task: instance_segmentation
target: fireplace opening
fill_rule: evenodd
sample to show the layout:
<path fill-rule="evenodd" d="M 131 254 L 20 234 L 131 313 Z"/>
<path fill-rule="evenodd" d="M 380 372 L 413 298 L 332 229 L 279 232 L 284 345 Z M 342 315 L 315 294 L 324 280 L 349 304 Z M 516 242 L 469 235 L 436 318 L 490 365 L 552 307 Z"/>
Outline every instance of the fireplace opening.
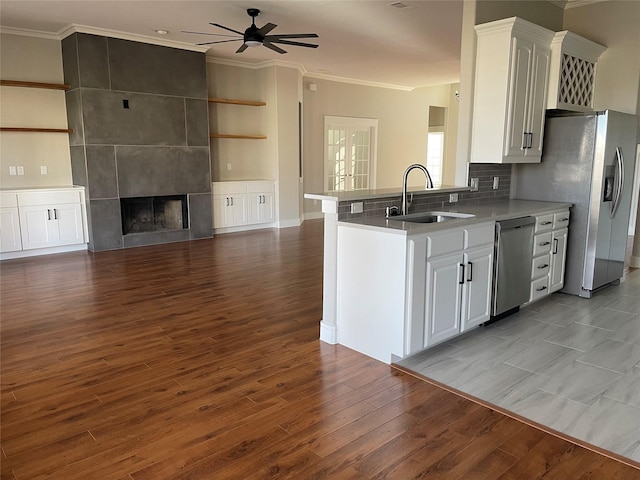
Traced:
<path fill-rule="evenodd" d="M 188 229 L 188 207 L 186 195 L 176 195 L 172 196 L 165 196 L 121 198 L 121 210 L 123 235 L 131 234 L 172 230 Z"/>

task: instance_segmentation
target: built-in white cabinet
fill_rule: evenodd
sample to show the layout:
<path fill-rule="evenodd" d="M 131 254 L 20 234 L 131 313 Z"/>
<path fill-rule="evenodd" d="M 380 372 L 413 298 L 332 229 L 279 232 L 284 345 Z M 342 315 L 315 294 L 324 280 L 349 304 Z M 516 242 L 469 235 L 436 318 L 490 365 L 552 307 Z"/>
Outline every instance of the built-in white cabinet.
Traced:
<path fill-rule="evenodd" d="M 423 348 L 434 345 L 455 336 L 488 320 L 490 315 L 490 306 L 494 235 L 494 221 L 465 228 L 453 229 L 435 233 L 428 237 L 426 290 L 425 299 L 424 338 Z"/>
<path fill-rule="evenodd" d="M 1 218 L 2 258 L 14 258 L 21 256 L 34 255 L 86 249 L 87 237 L 84 189 L 77 187 L 72 188 L 20 190 L 4 192 L 2 196 Z"/>
<path fill-rule="evenodd" d="M 388 363 L 418 352 L 473 328 L 489 319 L 493 257 L 494 221 L 485 222 L 408 236 L 391 229 L 366 229 L 339 223 L 337 235 L 337 285 L 336 312 L 339 343 Z"/>
<path fill-rule="evenodd" d="M 562 288 L 564 281 L 568 232 L 568 227 L 570 215 L 568 210 L 559 212 L 536 216 L 536 222 L 534 232 L 533 258 L 532 262 L 530 298 L 529 303 L 539 299 Z"/>
<path fill-rule="evenodd" d="M 3 194 L 0 194 L 0 253 L 18 251 L 22 250 L 19 216 L 17 204 L 17 198 L 15 194 Z"/>
<path fill-rule="evenodd" d="M 568 31 L 562 31 L 556 33 L 551 44 L 551 53 L 550 76 L 547 108 L 574 111 L 592 111 L 594 107 L 595 78 L 598 59 L 607 48 Z"/>
<path fill-rule="evenodd" d="M 236 181 L 232 182 L 213 182 L 213 226 L 217 229 L 269 224 L 274 222 L 274 208 L 275 186 L 273 182 L 265 181 Z"/>
<path fill-rule="evenodd" d="M 474 163 L 536 163 L 541 161 L 545 113 L 547 100 L 551 42 L 554 36 L 554 32 L 518 18 L 514 17 L 476 26 L 477 40 L 472 140 L 470 161 Z"/>

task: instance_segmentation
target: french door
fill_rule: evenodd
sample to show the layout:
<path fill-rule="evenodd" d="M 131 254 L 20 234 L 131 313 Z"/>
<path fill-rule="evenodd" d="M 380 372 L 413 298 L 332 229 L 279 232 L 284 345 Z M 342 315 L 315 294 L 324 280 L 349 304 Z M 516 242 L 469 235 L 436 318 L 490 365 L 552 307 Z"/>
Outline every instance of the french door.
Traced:
<path fill-rule="evenodd" d="M 375 161 L 377 130 L 377 119 L 325 116 L 325 184 L 327 192 L 363 190 L 375 188 Z"/>

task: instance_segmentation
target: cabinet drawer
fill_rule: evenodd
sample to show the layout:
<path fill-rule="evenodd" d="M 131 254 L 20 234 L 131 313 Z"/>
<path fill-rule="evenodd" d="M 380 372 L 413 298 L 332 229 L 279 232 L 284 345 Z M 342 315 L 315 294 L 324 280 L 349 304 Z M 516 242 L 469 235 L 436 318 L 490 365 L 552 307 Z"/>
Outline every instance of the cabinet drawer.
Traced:
<path fill-rule="evenodd" d="M 17 196 L 19 206 L 32 206 L 56 204 L 68 204 L 81 203 L 80 191 L 76 190 L 69 190 L 65 191 L 49 191 L 37 192 L 19 193 Z"/>
<path fill-rule="evenodd" d="M 0 208 L 18 207 L 17 199 L 17 195 L 14 193 L 11 194 L 7 193 L 2 193 L 4 194 L 0 194 Z"/>
<path fill-rule="evenodd" d="M 246 183 L 244 182 L 214 182 L 212 186 L 213 195 L 218 195 L 241 194 L 245 194 L 247 190 Z"/>
<path fill-rule="evenodd" d="M 449 230 L 439 233 L 432 234 L 428 237 L 427 248 L 427 258 L 449 253 L 458 252 L 463 249 L 463 229 L 458 230 Z"/>
<path fill-rule="evenodd" d="M 548 275 L 550 268 L 550 254 L 548 253 L 541 256 L 534 258 L 532 262 L 532 267 L 531 278 L 535 279 L 539 277 Z"/>
<path fill-rule="evenodd" d="M 550 231 L 553 227 L 554 216 L 552 213 L 547 215 L 537 216 L 536 219 L 535 229 L 534 232 L 539 233 Z"/>
<path fill-rule="evenodd" d="M 534 236 L 534 241 L 533 256 L 535 257 L 542 254 L 547 253 L 551 251 L 552 236 L 551 232 L 547 232 L 549 233 L 538 234 Z"/>
<path fill-rule="evenodd" d="M 548 276 L 546 276 L 533 281 L 532 280 L 531 286 L 530 301 L 536 300 L 548 294 L 549 292 L 548 282 L 549 282 Z"/>
<path fill-rule="evenodd" d="M 256 181 L 254 182 L 247 182 L 246 189 L 247 193 L 272 193 L 276 190 L 273 182 L 261 181 Z"/>
<path fill-rule="evenodd" d="M 491 223 L 483 224 L 471 227 L 465 228 L 464 233 L 464 248 L 466 249 L 494 243 L 495 235 L 495 225 L 492 221 Z"/>
<path fill-rule="evenodd" d="M 569 223 L 570 216 L 569 211 L 561 212 L 553 215 L 553 228 L 554 230 L 568 227 Z"/>

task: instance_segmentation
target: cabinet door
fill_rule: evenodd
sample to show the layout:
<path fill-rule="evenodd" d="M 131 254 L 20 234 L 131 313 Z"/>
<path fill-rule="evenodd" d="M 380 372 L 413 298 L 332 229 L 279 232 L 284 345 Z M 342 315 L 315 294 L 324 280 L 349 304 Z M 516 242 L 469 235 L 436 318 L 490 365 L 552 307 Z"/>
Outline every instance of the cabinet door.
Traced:
<path fill-rule="evenodd" d="M 23 249 L 25 250 L 48 247 L 57 245 L 58 239 L 58 229 L 57 222 L 53 219 L 54 213 L 52 207 L 40 206 L 26 206 L 19 209 L 21 233 L 22 237 Z"/>
<path fill-rule="evenodd" d="M 251 193 L 247 195 L 248 217 L 248 224 L 269 223 L 273 221 L 273 193 Z"/>
<path fill-rule="evenodd" d="M 215 228 L 238 226 L 247 224 L 246 215 L 246 207 L 245 205 L 246 195 L 215 195 L 213 198 L 213 215 L 214 213 L 213 223 Z"/>
<path fill-rule="evenodd" d="M 566 254 L 568 230 L 566 228 L 552 232 L 552 244 L 551 267 L 549 281 L 549 291 L 554 292 L 559 290 L 562 288 L 564 280 Z"/>
<path fill-rule="evenodd" d="M 529 143 L 529 147 L 524 151 L 526 156 L 531 157 L 541 157 L 542 153 L 544 127 L 548 87 L 548 83 L 550 59 L 550 50 L 538 45 L 534 45 L 532 64 L 531 80 L 529 88 L 529 110 L 527 131 L 530 136 Z"/>
<path fill-rule="evenodd" d="M 65 204 L 53 206 L 53 214 L 57 224 L 58 230 L 58 234 L 57 245 L 70 245 L 84 243 L 84 231 L 82 215 L 82 208 L 80 204 Z"/>
<path fill-rule="evenodd" d="M 0 208 L 0 252 L 9 252 L 22 250 L 18 209 L 14 207 L 15 208 Z"/>
<path fill-rule="evenodd" d="M 492 277 L 493 257 L 493 246 L 489 245 L 484 247 L 467 251 L 463 254 L 465 269 L 465 281 L 462 292 L 462 332 L 489 320 L 490 314 Z"/>
<path fill-rule="evenodd" d="M 460 331 L 460 312 L 463 268 L 460 262 L 462 258 L 460 253 L 430 258 L 427 262 L 427 279 L 425 309 L 425 330 L 424 347 L 430 346 L 457 335 Z"/>
<path fill-rule="evenodd" d="M 518 156 L 522 157 L 524 154 L 524 135 L 528 124 L 529 98 L 529 82 L 531 75 L 531 69 L 533 53 L 533 43 L 529 41 L 515 37 L 512 39 L 513 45 L 511 70 L 510 73 L 510 85 L 507 127 L 505 142 L 505 156 Z"/>

